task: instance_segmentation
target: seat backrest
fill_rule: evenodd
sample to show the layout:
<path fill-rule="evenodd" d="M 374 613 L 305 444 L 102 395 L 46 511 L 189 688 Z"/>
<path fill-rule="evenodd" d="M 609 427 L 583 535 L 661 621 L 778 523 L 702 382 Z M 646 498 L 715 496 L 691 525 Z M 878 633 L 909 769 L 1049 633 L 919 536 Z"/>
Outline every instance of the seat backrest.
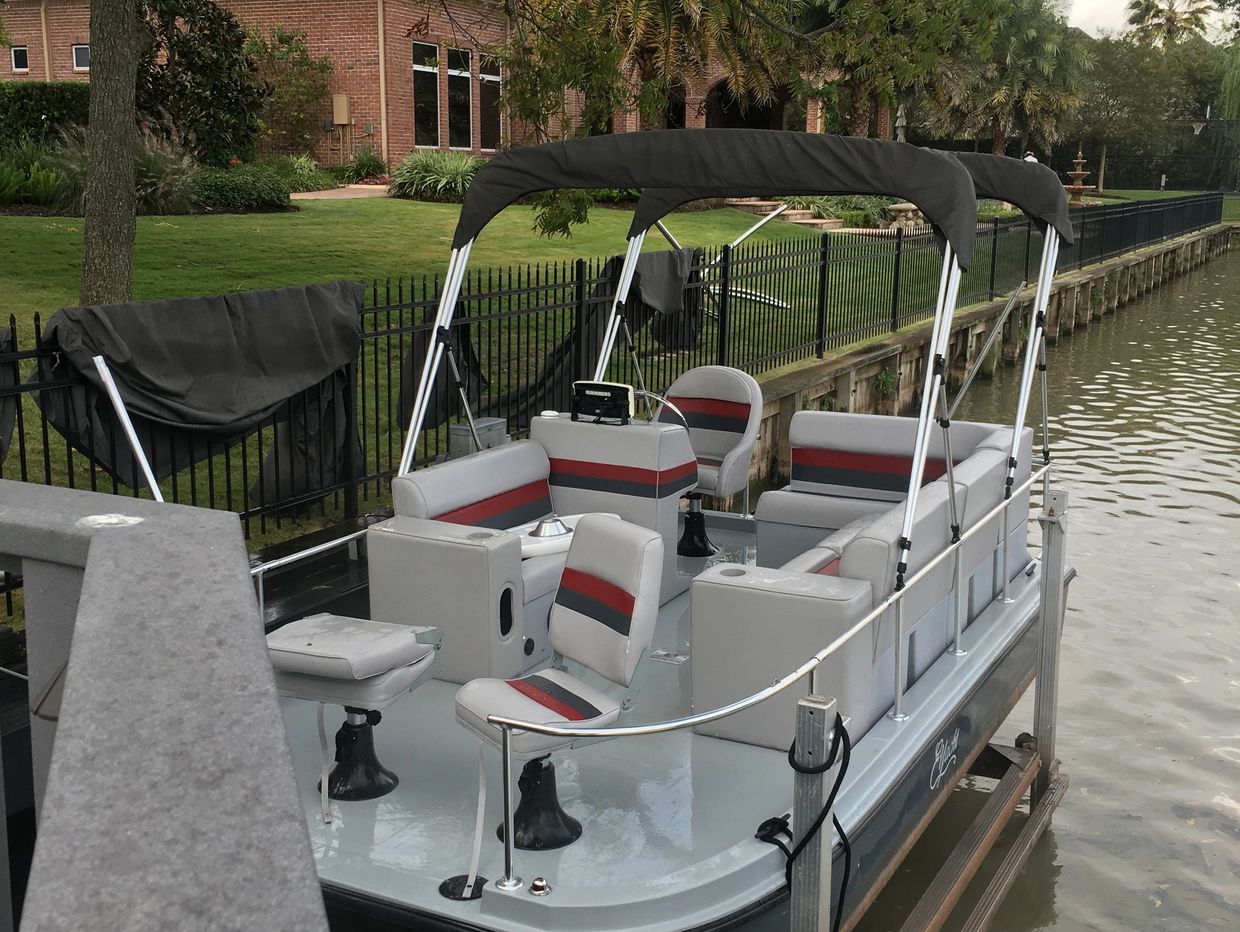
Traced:
<path fill-rule="evenodd" d="M 457 524 L 500 529 L 508 529 L 540 518 L 554 511 L 548 481 L 550 470 L 549 460 L 541 445 L 532 441 L 518 441 L 465 456 L 397 477 L 392 482 L 395 515 L 439 520 Z"/>
<path fill-rule="evenodd" d="M 795 491 L 847 496 L 894 502 L 902 500 L 907 492 L 917 425 L 915 418 L 833 412 L 800 411 L 793 415 L 790 425 L 791 469 L 789 488 Z M 990 426 L 967 423 L 952 423 L 951 432 L 953 459 L 958 462 L 969 454 L 990 432 Z M 941 430 L 933 426 L 922 484 L 938 479 L 946 471 Z"/>
<path fill-rule="evenodd" d="M 877 605 L 893 591 L 900 548 L 900 533 L 905 506 L 898 504 L 863 528 L 843 547 L 838 575 L 845 578 L 868 581 L 871 585 L 873 604 Z M 948 490 L 945 484 L 934 483 L 922 489 L 919 494 L 910 536 L 912 547 L 908 556 L 907 579 L 912 576 L 946 548 L 950 540 Z M 937 570 L 914 586 L 905 597 L 905 614 L 906 630 L 950 590 L 952 575 L 951 561 L 944 561 Z M 888 618 L 875 629 L 875 656 L 895 639 Z"/>
<path fill-rule="evenodd" d="M 762 416 L 762 394 L 757 382 L 749 374 L 734 368 L 722 366 L 703 366 L 689 370 L 674 381 L 666 395 L 668 402 L 682 413 L 689 431 L 691 446 L 700 464 L 720 469 L 714 489 L 705 490 L 721 496 L 733 494 L 743 488 L 748 478 L 749 459 L 757 438 Z M 656 416 L 660 422 L 681 423 L 681 417 L 664 405 Z M 739 456 L 730 455 L 738 450 Z"/>
<path fill-rule="evenodd" d="M 663 556 L 663 538 L 655 531 L 603 515 L 586 515 L 577 523 L 561 580 L 550 614 L 550 641 L 554 650 L 620 685 L 629 686 L 641 656 L 651 643 L 657 618 Z"/>

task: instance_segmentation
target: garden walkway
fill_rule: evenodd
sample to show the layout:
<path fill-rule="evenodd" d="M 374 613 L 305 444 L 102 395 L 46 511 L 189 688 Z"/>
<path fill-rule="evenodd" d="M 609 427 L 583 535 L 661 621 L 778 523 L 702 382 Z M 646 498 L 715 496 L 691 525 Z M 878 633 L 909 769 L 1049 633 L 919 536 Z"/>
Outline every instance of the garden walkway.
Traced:
<path fill-rule="evenodd" d="M 289 197 L 293 200 L 328 199 L 328 200 L 382 197 L 386 196 L 387 190 L 386 185 L 354 184 L 341 187 L 317 191 L 299 192 L 292 193 Z"/>

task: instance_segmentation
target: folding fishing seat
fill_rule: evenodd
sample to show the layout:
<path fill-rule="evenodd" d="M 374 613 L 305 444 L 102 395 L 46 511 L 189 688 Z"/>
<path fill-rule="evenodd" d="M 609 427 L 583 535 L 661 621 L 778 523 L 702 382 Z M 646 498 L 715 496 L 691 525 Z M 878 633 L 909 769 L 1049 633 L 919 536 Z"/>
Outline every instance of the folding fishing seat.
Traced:
<path fill-rule="evenodd" d="M 374 799 L 390 792 L 399 784 L 398 776 L 382 766 L 375 754 L 373 728 L 381 719 L 381 712 L 428 679 L 435 665 L 439 635 L 437 629 L 338 616 L 323 613 L 293 621 L 266 636 L 278 691 L 282 696 L 318 702 L 318 727 L 322 760 L 320 779 L 321 808 L 324 822 L 331 822 L 329 799 L 347 801 Z M 324 716 L 326 704 L 343 706 L 347 717 L 335 736 L 335 765 L 330 771 Z"/>
<path fill-rule="evenodd" d="M 686 496 L 689 503 L 684 529 L 676 551 L 682 556 L 699 557 L 712 555 L 716 550 L 707 537 L 701 503 L 703 494 L 724 498 L 742 492 L 748 485 L 749 468 L 762 417 L 763 400 L 760 387 L 751 376 L 740 370 L 723 366 L 704 366 L 690 370 L 671 383 L 656 419 L 661 422 L 684 423 L 688 430 L 691 445 L 698 462 L 698 480 L 696 488 Z"/>
<path fill-rule="evenodd" d="M 585 667 L 621 688 L 631 685 L 640 658 L 652 642 L 657 616 L 663 551 L 662 537 L 654 531 L 604 515 L 587 515 L 578 522 L 563 574 L 550 614 L 550 640 L 557 655 Z M 461 687 L 456 698 L 456 720 L 491 746 L 501 748 L 501 728 L 488 722 L 489 715 L 500 715 L 533 723 L 605 727 L 618 720 L 622 700 L 581 680 L 559 665 L 513 679 L 478 678 Z M 517 848 L 545 850 L 568 845 L 582 834 L 580 824 L 560 808 L 555 790 L 554 767 L 547 759 L 552 752 L 572 746 L 572 739 L 517 730 L 511 733 L 513 757 L 526 761 L 520 779 L 521 801 L 515 812 L 514 841 Z M 486 793 L 480 791 L 472 876 L 476 871 Z"/>

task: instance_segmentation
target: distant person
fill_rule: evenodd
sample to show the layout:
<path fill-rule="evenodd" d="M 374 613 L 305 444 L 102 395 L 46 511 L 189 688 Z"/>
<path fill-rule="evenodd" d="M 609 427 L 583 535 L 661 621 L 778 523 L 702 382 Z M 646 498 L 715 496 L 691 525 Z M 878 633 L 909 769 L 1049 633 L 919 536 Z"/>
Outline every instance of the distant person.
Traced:
<path fill-rule="evenodd" d="M 1037 163 L 1038 160 L 1032 151 L 1026 151 L 1023 157 L 1023 161 Z"/>

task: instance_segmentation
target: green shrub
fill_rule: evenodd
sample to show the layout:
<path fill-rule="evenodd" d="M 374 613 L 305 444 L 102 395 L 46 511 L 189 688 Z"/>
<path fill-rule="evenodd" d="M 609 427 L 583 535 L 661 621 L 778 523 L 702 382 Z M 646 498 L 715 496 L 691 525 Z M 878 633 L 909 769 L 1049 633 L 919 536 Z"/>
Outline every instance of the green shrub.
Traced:
<path fill-rule="evenodd" d="M 322 117 L 331 111 L 328 98 L 333 64 L 330 56 L 315 57 L 311 53 L 305 34 L 274 27 L 266 31 L 252 30 L 245 48 L 256 65 L 257 75 L 271 90 L 260 111 L 259 129 L 261 148 L 268 152 L 294 152 L 312 147 L 321 134 Z"/>
<path fill-rule="evenodd" d="M 22 191 L 22 198 L 29 203 L 40 206 L 51 206 L 56 199 L 58 191 L 62 182 L 62 177 L 59 172 L 36 163 L 28 170 Z"/>
<path fill-rule="evenodd" d="M 192 188 L 193 201 L 199 209 L 206 211 L 251 212 L 288 210 L 290 205 L 288 183 L 274 172 L 256 165 L 237 165 L 227 169 L 203 168 L 194 177 Z"/>
<path fill-rule="evenodd" d="M 187 214 L 192 208 L 191 185 L 199 169 L 187 148 L 168 136 L 144 128 L 137 135 L 135 146 L 135 185 L 138 214 Z M 88 155 L 86 131 L 79 127 L 61 133 L 61 139 L 48 158 L 49 166 L 60 174 L 61 179 L 55 202 L 66 213 L 81 216 L 84 210 Z"/>
<path fill-rule="evenodd" d="M 0 205 L 9 205 L 17 202 L 26 177 L 25 172 L 15 166 L 0 162 Z"/>
<path fill-rule="evenodd" d="M 783 203 L 794 209 L 811 209 L 819 217 L 830 219 L 839 219 L 849 226 L 868 228 L 878 227 L 884 221 L 889 219 L 888 205 L 896 202 L 896 198 L 864 195 L 839 195 L 835 196 L 804 196 L 783 198 Z"/>
<path fill-rule="evenodd" d="M 9 139 L 29 136 L 39 139 L 48 138 L 59 130 L 74 125 L 84 125 L 88 122 L 89 104 L 89 85 L 85 82 L 0 81 L 0 125 Z"/>
<path fill-rule="evenodd" d="M 28 132 L 0 141 L 0 162 L 14 166 L 28 173 L 32 168 L 45 162 L 49 153 L 49 148 L 41 137 Z"/>
<path fill-rule="evenodd" d="M 635 202 L 640 198 L 641 190 L 636 188 L 609 188 L 605 189 L 598 189 L 591 192 L 594 202 L 598 204 L 623 203 Z"/>
<path fill-rule="evenodd" d="M 377 179 L 386 175 L 386 163 L 367 144 L 358 149 L 351 161 L 342 167 L 340 177 L 348 184 L 358 183 L 367 179 Z"/>
<path fill-rule="evenodd" d="M 425 151 L 411 154 L 404 159 L 393 173 L 388 191 L 391 196 L 443 202 L 460 203 L 474 176 L 483 163 L 481 159 L 459 152 Z"/>
<path fill-rule="evenodd" d="M 333 174 L 320 168 L 314 159 L 307 155 L 275 157 L 261 160 L 257 163 L 260 167 L 272 172 L 287 182 L 291 192 L 327 190 L 337 186 L 337 179 Z"/>

